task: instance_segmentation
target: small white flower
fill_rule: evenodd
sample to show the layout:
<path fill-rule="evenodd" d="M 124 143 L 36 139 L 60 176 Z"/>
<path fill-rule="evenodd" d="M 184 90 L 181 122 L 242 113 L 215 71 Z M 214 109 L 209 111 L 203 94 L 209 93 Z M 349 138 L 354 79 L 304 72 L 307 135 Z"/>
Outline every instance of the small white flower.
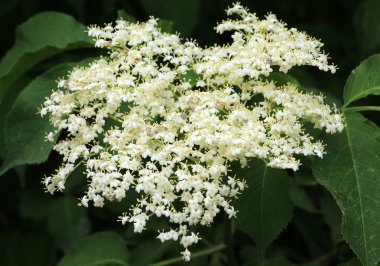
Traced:
<path fill-rule="evenodd" d="M 186 250 L 180 253 L 182 254 L 184 260 L 186 261 L 190 261 L 191 257 L 191 254 L 189 250 L 188 249 L 184 249 Z"/>

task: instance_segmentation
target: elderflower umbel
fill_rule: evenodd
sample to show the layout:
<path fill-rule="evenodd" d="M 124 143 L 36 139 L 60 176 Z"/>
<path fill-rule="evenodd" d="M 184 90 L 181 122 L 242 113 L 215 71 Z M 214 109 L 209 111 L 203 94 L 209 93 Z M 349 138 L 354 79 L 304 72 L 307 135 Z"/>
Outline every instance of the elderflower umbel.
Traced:
<path fill-rule="evenodd" d="M 304 92 L 292 84 L 280 86 L 261 78 L 269 75 L 275 67 L 284 72 L 297 65 L 317 66 L 320 70 L 335 72 L 336 68 L 328 63 L 320 42 L 293 28 L 289 29 L 272 14 L 261 20 L 240 5 L 236 4 L 226 12 L 240 19 L 224 21 L 216 27 L 218 33 L 232 31 L 232 44 L 202 48 L 192 41 L 183 41 L 176 35 L 164 33 L 159 30 L 156 19 L 152 18 L 145 23 L 129 23 L 122 20 L 104 27 L 90 26 L 88 33 L 95 39 L 95 46 L 108 49 L 110 56 L 96 60 L 86 67 L 73 69 L 68 77 L 57 82 L 59 89 L 53 92 L 40 111 L 41 115 L 48 115 L 56 130 L 47 134 L 50 141 L 61 131 L 67 132 L 67 137 L 57 143 L 53 148 L 63 156 L 63 164 L 54 175 L 45 178 L 44 183 L 50 193 L 63 190 L 68 176 L 81 162 L 85 165 L 89 188 L 81 200 L 81 205 L 87 207 L 91 201 L 94 206 L 101 207 L 108 201 L 121 201 L 132 189 L 140 196 L 135 206 L 120 217 L 122 223 L 133 223 L 135 233 L 143 232 L 151 215 L 165 217 L 173 226 L 172 230 L 159 232 L 158 238 L 163 242 L 169 240 L 179 241 L 185 250 L 182 254 L 185 260 L 190 260 L 189 246 L 199 241 L 200 237 L 188 228 L 193 225 L 211 225 L 217 214 L 223 210 L 231 219 L 237 212 L 231 204 L 231 199 L 237 197 L 246 186 L 244 180 L 240 180 L 231 173 L 230 164 L 237 160 L 243 168 L 251 158 L 262 158 L 272 167 L 297 170 L 300 164 L 297 155 L 314 155 L 322 157 L 324 150 L 323 144 L 306 133 L 303 126 L 307 122 L 330 133 L 343 131 L 342 117 L 336 108 L 324 104 L 321 96 Z M 196 76 L 196 83 L 186 78 L 189 72 Z M 251 100 L 257 95 L 262 95 L 263 101 Z"/>

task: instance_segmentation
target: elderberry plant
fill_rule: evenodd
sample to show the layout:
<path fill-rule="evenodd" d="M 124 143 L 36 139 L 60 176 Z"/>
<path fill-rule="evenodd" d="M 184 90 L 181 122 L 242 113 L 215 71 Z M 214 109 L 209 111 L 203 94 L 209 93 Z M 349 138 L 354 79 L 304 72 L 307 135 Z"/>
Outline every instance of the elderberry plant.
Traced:
<path fill-rule="evenodd" d="M 158 238 L 163 242 L 169 240 L 179 241 L 185 249 L 182 253 L 184 260 L 190 260 L 189 246 L 198 242 L 201 237 L 191 229 L 195 225 L 210 226 L 221 209 L 231 218 L 239 215 L 230 202 L 246 188 L 246 183 L 232 171 L 231 164 L 236 161 L 242 167 L 247 167 L 247 162 L 253 158 L 260 158 L 273 168 L 297 170 L 300 164 L 299 156 L 322 156 L 325 152 L 323 143 L 309 135 L 304 128 L 307 123 L 331 133 L 341 132 L 344 128 L 343 117 L 337 109 L 324 103 L 323 96 L 304 91 L 292 84 L 280 86 L 264 78 L 276 70 L 285 73 L 294 66 L 306 65 L 318 67 L 322 71 L 336 72 L 336 67 L 328 63 L 328 57 L 322 50 L 323 43 L 293 28 L 289 29 L 271 13 L 261 20 L 238 3 L 227 10 L 227 14 L 238 18 L 224 21 L 215 28 L 218 33 L 231 31 L 232 42 L 226 45 L 203 48 L 190 40 L 183 40 L 177 35 L 162 32 L 158 26 L 158 19 L 152 18 L 144 23 L 131 23 L 121 20 L 103 27 L 93 26 L 88 27 L 88 34 L 94 38 L 95 46 L 108 49 L 108 55 L 95 60 L 86 67 L 74 68 L 69 75 L 58 82 L 58 87 L 45 102 L 40 111 L 41 115 L 47 115 L 55 129 L 46 136 L 51 142 L 59 132 L 66 132 L 65 137 L 55 144 L 54 149 L 63 156 L 63 164 L 54 174 L 45 178 L 43 182 L 50 193 L 64 190 L 67 178 L 77 166 L 83 164 L 89 187 L 79 202 L 86 208 L 91 203 L 97 207 L 102 207 L 106 201 L 122 201 L 132 189 L 139 195 L 135 205 L 118 218 L 123 223 L 133 223 L 135 233 L 142 232 L 151 216 L 164 217 L 173 225 L 169 231 L 159 231 Z"/>

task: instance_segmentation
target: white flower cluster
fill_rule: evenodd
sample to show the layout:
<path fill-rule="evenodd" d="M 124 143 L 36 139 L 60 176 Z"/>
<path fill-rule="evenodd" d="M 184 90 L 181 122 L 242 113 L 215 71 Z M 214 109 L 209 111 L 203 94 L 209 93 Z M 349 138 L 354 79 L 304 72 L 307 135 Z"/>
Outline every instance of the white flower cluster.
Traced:
<path fill-rule="evenodd" d="M 335 72 L 335 67 L 327 63 L 327 56 L 321 52 L 322 43 L 294 29 L 288 29 L 271 14 L 261 21 L 237 3 L 226 12 L 240 16 L 240 20 L 228 20 L 217 26 L 217 32 L 234 31 L 231 45 L 202 48 L 192 41 L 182 41 L 178 36 L 161 32 L 153 18 L 145 23 L 129 23 L 122 20 L 117 21 L 115 26 L 109 25 L 102 28 L 94 26 L 89 28 L 89 35 L 95 38 L 96 46 L 109 49 L 109 56 L 95 61 L 87 67 L 74 69 L 67 78 L 59 81 L 59 90 L 53 92 L 39 112 L 43 115 L 48 114 L 56 130 L 47 136 L 51 141 L 60 130 L 66 132 L 67 137 L 57 143 L 54 149 L 63 155 L 63 164 L 54 175 L 45 178 L 44 183 L 50 193 L 63 190 L 68 176 L 77 164 L 85 164 L 88 183 L 88 189 L 80 204 L 87 207 L 90 202 L 101 208 L 106 201 L 121 201 L 129 190 L 134 190 L 141 196 L 133 208 L 120 217 L 122 223 L 133 223 L 135 232 L 143 232 L 151 215 L 166 217 L 172 224 L 176 224 L 172 230 L 158 233 L 160 241 L 177 240 L 184 246 L 183 256 L 185 260 L 191 259 L 188 247 L 201 239 L 188 228 L 196 224 L 209 226 L 222 209 L 232 218 L 237 212 L 230 203 L 246 186 L 244 181 L 236 178 L 230 170 L 231 163 L 238 160 L 243 168 L 251 158 L 261 158 L 273 167 L 297 170 L 300 164 L 295 155 L 324 155 L 323 144 L 306 133 L 302 126 L 307 122 L 331 133 L 343 131 L 342 117 L 336 109 L 324 104 L 322 97 L 304 92 L 293 85 L 280 86 L 262 79 L 273 71 L 273 66 L 284 72 L 296 65 L 306 65 L 317 66 L 320 70 Z"/>

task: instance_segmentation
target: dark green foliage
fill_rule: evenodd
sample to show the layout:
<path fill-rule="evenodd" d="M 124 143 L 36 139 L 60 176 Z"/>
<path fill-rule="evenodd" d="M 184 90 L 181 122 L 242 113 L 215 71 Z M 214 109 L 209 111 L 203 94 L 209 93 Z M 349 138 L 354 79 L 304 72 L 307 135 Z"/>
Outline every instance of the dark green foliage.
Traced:
<path fill-rule="evenodd" d="M 67 74 L 74 66 L 87 64 L 90 61 L 87 59 L 82 62 L 61 64 L 50 69 L 29 83 L 16 99 L 4 122 L 3 135 L 4 133 L 4 161 L 0 169 L 0 175 L 12 167 L 23 164 L 41 163 L 46 161 L 53 146 L 53 143 L 45 139 L 46 133 L 54 130 L 46 116 L 44 118 L 37 114 L 38 109 L 41 107 L 46 97 L 50 95 L 52 91 L 56 86 L 56 80 L 61 77 Z"/>

